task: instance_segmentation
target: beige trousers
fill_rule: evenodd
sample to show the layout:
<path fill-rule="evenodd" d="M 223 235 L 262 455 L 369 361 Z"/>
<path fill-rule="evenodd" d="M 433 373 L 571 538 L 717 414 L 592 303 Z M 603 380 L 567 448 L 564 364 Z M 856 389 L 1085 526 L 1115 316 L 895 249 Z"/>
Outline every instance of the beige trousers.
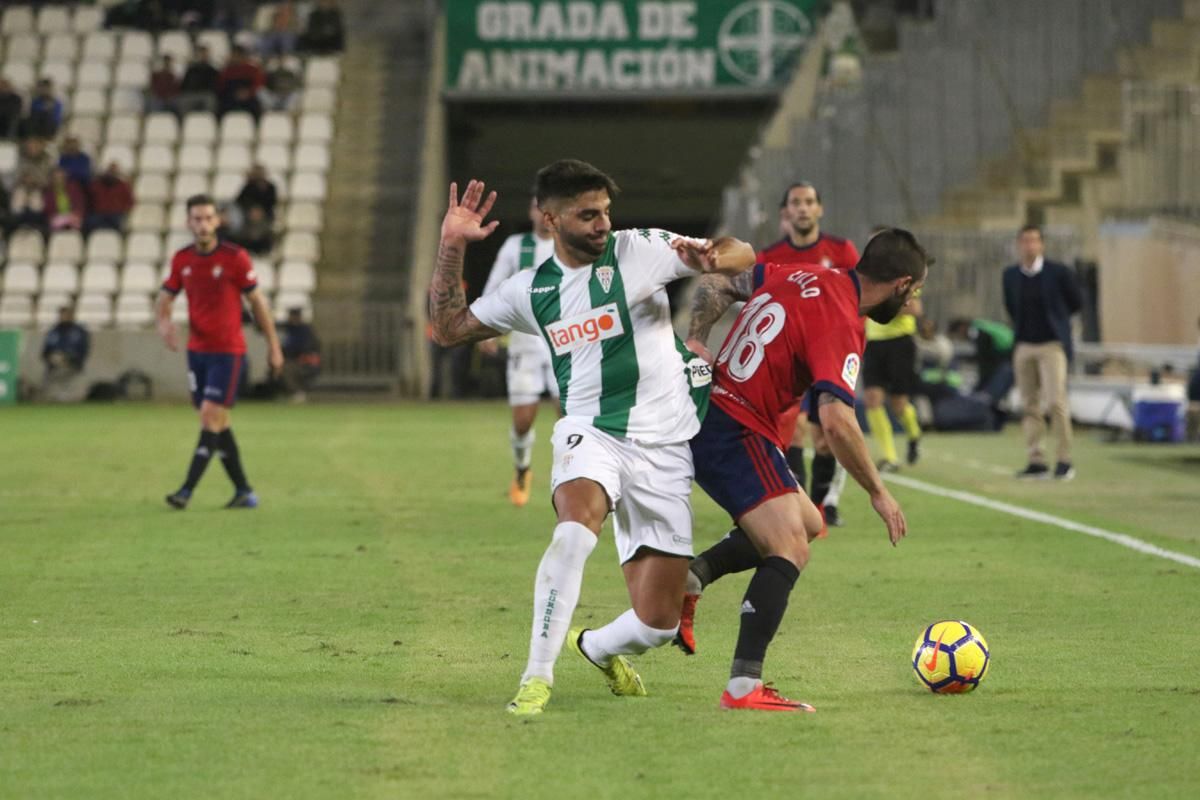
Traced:
<path fill-rule="evenodd" d="M 1057 341 L 1040 344 L 1017 343 L 1013 356 L 1015 377 L 1023 408 L 1022 426 L 1026 441 L 1030 463 L 1046 463 L 1041 444 L 1046 434 L 1045 415 L 1048 409 L 1051 419 L 1051 431 L 1055 440 L 1057 461 L 1071 462 L 1072 427 L 1067 392 L 1067 360 L 1061 344 Z"/>

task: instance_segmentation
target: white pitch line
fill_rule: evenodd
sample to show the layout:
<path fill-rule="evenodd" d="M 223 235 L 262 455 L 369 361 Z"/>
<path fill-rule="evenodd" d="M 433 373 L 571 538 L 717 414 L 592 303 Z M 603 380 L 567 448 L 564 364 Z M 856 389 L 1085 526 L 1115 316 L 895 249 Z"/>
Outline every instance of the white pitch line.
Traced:
<path fill-rule="evenodd" d="M 1200 558 L 1164 549 L 1134 537 L 1075 522 L 1071 520 L 992 499 L 968 492 L 949 489 L 912 478 L 887 473 L 885 479 L 906 487 L 1041 523 L 1099 538 L 1142 553 L 1155 556 L 1195 568 L 1200 569 Z"/>

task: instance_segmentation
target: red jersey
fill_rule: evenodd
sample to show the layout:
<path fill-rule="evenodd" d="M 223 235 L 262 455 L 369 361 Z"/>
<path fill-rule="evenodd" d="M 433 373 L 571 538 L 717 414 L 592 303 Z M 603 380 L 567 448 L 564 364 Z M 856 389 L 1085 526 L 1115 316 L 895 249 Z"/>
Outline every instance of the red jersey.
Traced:
<path fill-rule="evenodd" d="M 829 392 L 852 405 L 865 342 L 864 326 L 858 312 L 861 292 L 857 273 L 805 265 L 758 264 L 753 270 L 756 290 L 739 314 L 716 359 L 711 400 L 741 424 L 773 441 L 782 449 L 788 445 L 779 432 L 779 416 L 811 387 L 816 392 Z"/>
<path fill-rule="evenodd" d="M 193 245 L 180 249 L 172 258 L 170 274 L 161 288 L 175 295 L 182 290 L 187 292 L 190 333 L 188 349 L 196 352 L 245 354 L 246 348 L 242 328 L 242 294 L 257 287 L 252 261 L 246 249 L 221 241 L 211 253 L 203 254 Z"/>
<path fill-rule="evenodd" d="M 855 267 L 859 259 L 859 254 L 853 242 L 842 238 L 821 233 L 817 241 L 810 245 L 798 247 L 786 237 L 762 250 L 758 254 L 757 259 L 758 263 L 795 264 L 819 264 L 828 268 L 850 270 Z"/>

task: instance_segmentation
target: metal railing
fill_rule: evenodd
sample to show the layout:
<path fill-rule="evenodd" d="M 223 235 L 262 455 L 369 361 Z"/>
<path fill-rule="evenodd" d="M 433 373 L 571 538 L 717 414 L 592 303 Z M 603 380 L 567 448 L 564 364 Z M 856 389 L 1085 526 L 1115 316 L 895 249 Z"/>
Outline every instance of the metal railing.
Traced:
<path fill-rule="evenodd" d="M 1135 215 L 1162 213 L 1195 218 L 1200 217 L 1200 84 L 1174 85 L 1130 80 L 1123 87 L 1123 112 L 1122 127 L 1124 138 L 1119 167 L 1122 189 L 1122 211 Z"/>
<path fill-rule="evenodd" d="M 410 349 L 403 343 L 422 336 L 403 303 L 316 299 L 313 312 L 314 327 L 322 345 L 322 386 L 339 388 L 375 388 L 391 392 L 400 392 L 412 367 Z"/>

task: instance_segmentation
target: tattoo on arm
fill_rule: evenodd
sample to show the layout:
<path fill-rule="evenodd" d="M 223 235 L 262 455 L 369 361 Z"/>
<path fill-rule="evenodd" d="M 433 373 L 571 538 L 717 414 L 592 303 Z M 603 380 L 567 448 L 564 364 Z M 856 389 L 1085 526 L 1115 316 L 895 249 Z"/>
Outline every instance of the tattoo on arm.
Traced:
<path fill-rule="evenodd" d="M 694 296 L 688 337 L 705 343 L 713 326 L 733 303 L 748 300 L 753 291 L 753 270 L 740 273 L 732 277 L 714 273 L 709 273 L 702 276 Z"/>
<path fill-rule="evenodd" d="M 501 333 L 482 324 L 468 309 L 462 284 L 462 275 L 465 244 L 442 241 L 439 246 L 437 261 L 429 291 L 429 308 L 435 342 L 446 347 L 491 338 Z"/>

